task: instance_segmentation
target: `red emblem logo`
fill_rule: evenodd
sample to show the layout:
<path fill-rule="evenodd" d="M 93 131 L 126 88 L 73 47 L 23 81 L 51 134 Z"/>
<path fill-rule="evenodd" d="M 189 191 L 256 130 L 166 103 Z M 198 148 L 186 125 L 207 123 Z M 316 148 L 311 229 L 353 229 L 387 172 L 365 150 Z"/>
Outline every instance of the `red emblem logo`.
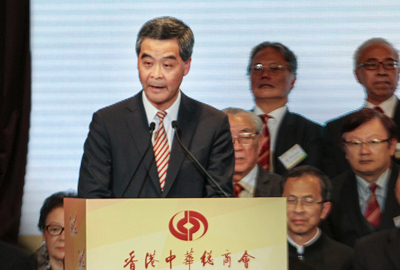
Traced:
<path fill-rule="evenodd" d="M 205 217 L 201 214 L 195 211 L 189 211 L 185 211 L 179 212 L 172 217 L 169 223 L 169 229 L 172 235 L 181 240 L 186 241 L 191 241 L 196 240 L 204 236 L 208 229 L 208 223 Z"/>

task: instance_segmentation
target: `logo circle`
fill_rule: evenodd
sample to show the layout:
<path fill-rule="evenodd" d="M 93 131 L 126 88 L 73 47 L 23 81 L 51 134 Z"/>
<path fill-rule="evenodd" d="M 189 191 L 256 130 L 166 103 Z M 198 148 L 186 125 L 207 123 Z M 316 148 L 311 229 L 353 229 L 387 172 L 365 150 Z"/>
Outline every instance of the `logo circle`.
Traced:
<path fill-rule="evenodd" d="M 206 218 L 200 213 L 195 211 L 186 210 L 177 213 L 170 219 L 169 224 L 169 229 L 172 235 L 181 240 L 186 241 L 193 241 L 199 239 L 204 236 L 208 229 L 208 223 Z"/>

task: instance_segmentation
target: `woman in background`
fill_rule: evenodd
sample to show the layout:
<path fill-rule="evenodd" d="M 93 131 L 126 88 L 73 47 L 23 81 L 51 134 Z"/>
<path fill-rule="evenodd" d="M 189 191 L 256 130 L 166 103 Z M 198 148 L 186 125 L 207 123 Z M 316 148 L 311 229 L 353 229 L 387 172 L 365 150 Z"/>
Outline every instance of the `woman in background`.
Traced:
<path fill-rule="evenodd" d="M 28 261 L 24 261 L 21 265 L 17 265 L 17 269 L 48 270 L 63 270 L 64 268 L 65 247 L 64 238 L 64 215 L 63 198 L 72 198 L 76 197 L 76 194 L 71 192 L 58 192 L 53 194 L 45 200 L 40 212 L 38 226 L 43 236 L 43 241 L 42 246 L 31 255 Z"/>

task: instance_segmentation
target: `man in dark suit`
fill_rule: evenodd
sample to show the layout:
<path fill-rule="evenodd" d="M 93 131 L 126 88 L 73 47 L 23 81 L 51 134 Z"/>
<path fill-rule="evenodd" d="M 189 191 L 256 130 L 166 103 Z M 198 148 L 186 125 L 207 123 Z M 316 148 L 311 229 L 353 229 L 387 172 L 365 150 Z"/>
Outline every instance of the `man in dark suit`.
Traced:
<path fill-rule="evenodd" d="M 357 238 L 394 226 L 393 218 L 400 215 L 400 206 L 396 200 L 394 191 L 396 182 L 399 175 L 399 167 L 391 159 L 395 152 L 397 143 L 396 134 L 396 127 L 392 119 L 373 109 L 365 108 L 357 112 L 350 114 L 345 121 L 340 132 L 345 152 L 352 169 L 332 179 L 333 189 L 333 208 L 331 214 L 327 220 L 326 229 L 336 240 L 353 247 Z"/>
<path fill-rule="evenodd" d="M 322 127 L 298 114 L 289 112 L 286 105 L 288 101 L 288 96 L 294 86 L 296 80 L 297 64 L 296 56 L 284 45 L 280 43 L 264 42 L 255 47 L 251 52 L 248 70 L 250 76 L 251 88 L 254 97 L 255 105 L 253 112 L 258 115 L 263 119 L 264 126 L 262 147 L 260 151 L 259 164 L 268 170 L 276 173 L 282 175 L 290 168 L 301 165 L 309 165 L 321 167 L 322 147 Z"/>
<path fill-rule="evenodd" d="M 398 106 L 398 99 L 394 94 L 397 87 L 399 76 L 399 64 L 398 66 L 399 57 L 398 53 L 391 43 L 381 38 L 372 38 L 361 44 L 354 54 L 354 72 L 358 82 L 364 87 L 366 94 L 365 108 L 375 108 L 394 120 L 397 125 L 397 140 L 400 141 L 400 106 Z M 344 121 L 350 114 L 347 114 L 338 118 L 328 121 L 324 130 L 324 143 L 325 147 L 323 162 L 323 170 L 328 176 L 332 178 L 350 169 L 350 165 L 346 159 L 345 154 L 341 146 L 340 129 Z"/>
<path fill-rule="evenodd" d="M 318 227 L 321 220 L 326 218 L 329 213 L 331 205 L 330 201 L 331 186 L 328 178 L 320 170 L 308 165 L 303 165 L 290 170 L 284 177 L 282 183 L 282 197 L 286 197 L 287 201 L 287 217 L 289 257 L 289 270 L 298 269 L 296 263 L 299 261 L 313 268 L 322 270 L 326 269 L 335 270 L 353 269 L 353 249 L 332 239 L 321 231 Z"/>
<path fill-rule="evenodd" d="M 170 17 L 160 17 L 147 22 L 139 32 L 136 45 L 139 76 L 143 90 L 133 97 L 97 111 L 93 116 L 82 159 L 78 188 L 78 196 L 86 198 L 134 197 L 153 198 L 178 197 L 202 197 L 233 196 L 232 178 L 234 166 L 234 154 L 228 119 L 225 114 L 211 107 L 187 97 L 179 88 L 183 78 L 189 72 L 194 39 L 191 29 L 181 21 Z M 178 142 L 178 134 L 182 142 L 216 182 L 216 186 L 211 181 L 187 154 Z M 175 130 L 172 125 L 175 120 L 178 126 Z"/>
<path fill-rule="evenodd" d="M 375 270 L 379 269 L 386 270 L 400 270 L 400 215 L 396 219 L 398 222 L 397 227 L 378 232 L 361 238 L 356 242 L 355 249 L 355 268 L 358 270 Z M 400 205 L 400 181 L 398 180 L 396 184 L 396 195 L 397 201 Z"/>
<path fill-rule="evenodd" d="M 258 156 L 261 146 L 261 133 L 263 128 L 261 120 L 258 116 L 251 112 L 236 108 L 228 108 L 223 110 L 228 116 L 234 144 L 235 158 L 235 168 L 233 177 L 234 187 L 234 193 L 235 197 L 280 197 L 280 176 L 274 173 L 269 172 L 257 164 Z"/>

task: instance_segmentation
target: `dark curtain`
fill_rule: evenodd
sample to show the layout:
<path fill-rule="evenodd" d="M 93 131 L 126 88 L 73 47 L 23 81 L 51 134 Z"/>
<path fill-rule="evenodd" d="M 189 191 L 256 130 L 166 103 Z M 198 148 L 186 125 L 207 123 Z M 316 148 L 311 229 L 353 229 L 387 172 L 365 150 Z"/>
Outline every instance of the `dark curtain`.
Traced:
<path fill-rule="evenodd" d="M 31 104 L 31 80 L 30 37 L 30 19 L 29 0 L 0 0 L 0 238 L 11 243 L 16 243 L 19 229 L 21 212 L 23 190 L 27 153 L 28 136 Z"/>

